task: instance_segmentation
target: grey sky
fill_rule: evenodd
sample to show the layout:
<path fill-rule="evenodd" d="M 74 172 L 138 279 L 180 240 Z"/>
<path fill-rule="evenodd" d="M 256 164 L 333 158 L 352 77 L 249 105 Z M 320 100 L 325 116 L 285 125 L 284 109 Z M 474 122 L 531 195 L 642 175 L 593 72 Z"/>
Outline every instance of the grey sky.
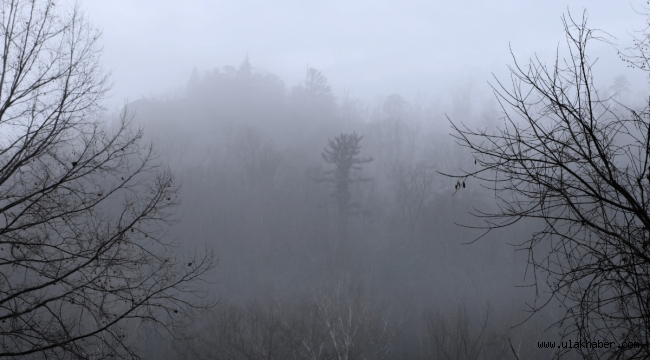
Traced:
<path fill-rule="evenodd" d="M 428 94 L 444 92 L 456 82 L 471 80 L 481 85 L 490 78 L 490 71 L 502 77 L 510 60 L 508 44 L 523 61 L 536 51 L 543 59 L 551 60 L 556 46 L 563 38 L 560 16 L 569 8 L 577 18 L 587 6 L 590 26 L 601 28 L 618 37 L 621 44 L 629 44 L 630 38 L 626 32 L 643 27 L 645 18 L 632 10 L 647 2 L 567 0 L 527 1 L 515 0 L 484 1 L 418 0 L 330 0 L 326 1 L 188 0 L 184 1 L 150 0 L 89 0 L 82 3 L 93 23 L 103 31 L 103 61 L 106 68 L 113 71 L 114 84 L 112 102 L 117 103 L 172 91 L 185 84 L 194 66 L 202 70 L 241 63 L 247 53 L 254 67 L 279 75 L 289 87 L 300 81 L 307 66 L 318 68 L 328 77 L 337 95 L 347 89 L 354 95 L 370 99 L 375 95 L 398 93 L 410 98 L 417 92 Z M 640 84 L 638 72 L 625 72 L 625 66 L 616 60 L 616 52 L 611 47 L 600 45 L 596 49 L 606 67 L 612 64 L 620 70 L 607 75 L 603 82 L 611 81 L 616 74 L 625 73 L 634 84 Z"/>

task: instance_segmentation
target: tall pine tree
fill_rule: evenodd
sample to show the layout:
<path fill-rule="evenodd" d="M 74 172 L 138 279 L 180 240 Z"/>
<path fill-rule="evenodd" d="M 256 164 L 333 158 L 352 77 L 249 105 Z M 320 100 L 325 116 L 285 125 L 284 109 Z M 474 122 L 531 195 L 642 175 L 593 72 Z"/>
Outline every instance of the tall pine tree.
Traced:
<path fill-rule="evenodd" d="M 332 195 L 336 200 L 338 207 L 338 227 L 340 239 L 346 240 L 348 235 L 348 220 L 351 210 L 355 205 L 351 200 L 351 196 L 349 188 L 351 183 L 369 181 L 369 178 L 351 176 L 353 170 L 361 170 L 361 164 L 369 163 L 375 159 L 371 158 L 358 158 L 361 147 L 360 142 L 363 137 L 354 132 L 350 134 L 343 133 L 336 137 L 332 140 L 328 140 L 328 148 L 325 148 L 321 155 L 326 163 L 333 164 L 335 168 L 327 172 L 326 176 L 323 180 L 334 184 L 335 189 Z"/>

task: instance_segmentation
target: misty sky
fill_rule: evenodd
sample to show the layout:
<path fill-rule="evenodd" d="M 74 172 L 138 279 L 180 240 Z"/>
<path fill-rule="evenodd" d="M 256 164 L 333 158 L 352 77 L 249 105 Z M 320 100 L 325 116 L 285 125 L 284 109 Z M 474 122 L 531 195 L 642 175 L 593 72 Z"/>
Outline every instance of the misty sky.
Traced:
<path fill-rule="evenodd" d="M 557 44 L 564 39 L 560 17 L 569 8 L 577 18 L 587 6 L 590 25 L 607 31 L 618 38 L 619 45 L 630 44 L 629 32 L 643 27 L 645 18 L 635 13 L 645 1 L 561 0 L 532 1 L 510 0 L 489 1 L 413 0 L 339 0 L 317 1 L 281 0 L 271 1 L 243 0 L 110 0 L 93 0 L 81 3 L 93 23 L 103 31 L 103 63 L 113 74 L 114 87 L 110 101 L 116 105 L 145 96 L 159 95 L 171 92 L 186 84 L 194 65 L 201 71 L 227 65 L 238 65 L 247 54 L 254 67 L 279 75 L 289 87 L 299 82 L 308 66 L 320 69 L 329 79 L 335 93 L 340 95 L 347 89 L 353 95 L 371 99 L 375 96 L 398 93 L 410 98 L 418 92 L 426 95 L 445 92 L 461 81 L 471 81 L 482 87 L 494 72 L 501 77 L 506 74 L 506 64 L 511 63 L 508 46 L 523 60 L 537 52 L 544 59 L 551 60 Z M 613 71 L 600 80 L 609 84 L 616 75 L 625 73 L 633 84 L 640 85 L 644 82 L 637 72 L 625 72 L 625 65 L 617 60 L 615 50 L 610 46 L 595 47 L 604 65 Z"/>

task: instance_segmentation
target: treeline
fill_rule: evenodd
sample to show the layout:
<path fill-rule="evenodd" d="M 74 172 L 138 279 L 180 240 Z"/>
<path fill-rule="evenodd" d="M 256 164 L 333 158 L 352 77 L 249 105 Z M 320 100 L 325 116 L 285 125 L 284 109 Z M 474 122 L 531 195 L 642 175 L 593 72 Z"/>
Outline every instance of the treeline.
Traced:
<path fill-rule="evenodd" d="M 177 349 L 179 359 L 517 359 L 549 358 L 552 351 L 539 349 L 535 340 L 542 325 L 539 321 L 531 321 L 521 331 L 512 333 L 508 331 L 508 323 L 514 320 L 513 314 L 502 310 L 497 312 L 490 306 L 479 309 L 461 305 L 449 312 L 432 310 L 416 313 L 382 300 L 377 292 L 347 274 L 342 274 L 334 281 L 329 281 L 290 301 L 280 301 L 270 298 L 265 301 L 255 301 L 244 304 L 222 303 L 206 322 L 191 330 L 186 341 L 181 342 Z"/>

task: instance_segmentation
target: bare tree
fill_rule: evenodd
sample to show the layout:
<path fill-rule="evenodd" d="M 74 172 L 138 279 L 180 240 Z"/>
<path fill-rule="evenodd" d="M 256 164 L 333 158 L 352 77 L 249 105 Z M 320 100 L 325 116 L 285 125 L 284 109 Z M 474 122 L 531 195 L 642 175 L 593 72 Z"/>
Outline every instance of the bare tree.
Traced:
<path fill-rule="evenodd" d="M 249 126 L 245 126 L 238 137 L 237 142 L 233 144 L 232 149 L 243 167 L 245 176 L 249 184 L 256 189 L 263 189 L 268 190 L 272 188 L 282 161 L 282 156 L 273 146 L 271 142 L 264 133 L 254 127 Z"/>
<path fill-rule="evenodd" d="M 170 171 L 156 165 L 153 149 L 141 143 L 142 131 L 130 131 L 131 117 L 124 112 L 119 121 L 111 126 L 98 122 L 99 104 L 107 90 L 107 80 L 98 63 L 98 32 L 91 27 L 78 8 L 58 10 L 53 2 L 45 0 L 13 0 L 1 2 L 0 37 L 3 41 L 0 59 L 0 230 L 0 357 L 67 358 L 90 359 L 138 357 L 133 338 L 138 330 L 165 329 L 172 333 L 203 306 L 193 295 L 202 295 L 195 285 L 214 265 L 213 254 L 195 255 L 186 260 L 176 254 L 174 242 L 165 236 L 165 225 L 173 221 L 178 185 Z"/>
<path fill-rule="evenodd" d="M 524 67 L 515 62 L 512 72 L 512 88 L 506 88 L 501 82 L 496 90 L 505 113 L 505 125 L 491 134 L 453 125 L 458 143 L 473 150 L 478 169 L 464 172 L 459 178 L 474 177 L 485 181 L 502 203 L 496 213 L 477 212 L 477 216 L 485 218 L 487 231 L 511 225 L 522 219 L 538 219 L 543 227 L 520 245 L 529 251 L 529 262 L 536 272 L 544 274 L 550 295 L 548 299 L 531 305 L 534 312 L 555 300 L 564 315 L 558 322 L 568 339 L 575 341 L 607 341 L 640 343 L 641 347 L 594 347 L 575 349 L 586 358 L 606 358 L 647 359 L 650 355 L 650 210 L 650 128 L 648 108 L 638 111 L 627 108 L 625 113 L 613 112 L 610 99 L 601 99 L 593 83 L 592 62 L 587 56 L 587 47 L 592 41 L 604 39 L 586 25 L 586 15 L 578 23 L 569 16 L 563 18 L 570 57 L 563 61 L 559 59 L 550 67 L 536 59 Z"/>
<path fill-rule="evenodd" d="M 413 165 L 396 162 L 390 168 L 387 174 L 389 180 L 401 213 L 402 221 L 411 236 L 420 217 L 422 210 L 435 191 L 434 184 L 436 173 L 430 165 L 423 162 Z"/>
<path fill-rule="evenodd" d="M 329 351 L 327 328 L 323 326 L 320 320 L 320 314 L 316 305 L 310 301 L 305 301 L 297 310 L 287 314 L 283 322 L 287 336 L 291 341 L 289 342 L 291 350 L 291 358 L 296 359 L 306 359 L 313 360 L 328 359 L 332 358 Z"/>
<path fill-rule="evenodd" d="M 364 283 L 354 278 L 347 272 L 337 277 L 332 285 L 322 287 L 319 291 L 315 291 L 312 300 L 320 321 L 320 325 L 326 333 L 326 342 L 330 358 L 338 360 L 349 360 L 369 358 L 376 359 L 384 359 L 388 354 L 393 344 L 393 339 L 403 319 L 398 319 L 397 324 L 391 322 L 388 318 L 390 314 L 390 307 L 380 303 L 369 290 Z"/>
<path fill-rule="evenodd" d="M 504 359 L 508 350 L 504 335 L 500 335 L 489 326 L 490 310 L 488 306 L 483 322 L 476 324 L 472 324 L 469 315 L 465 306 L 459 306 L 457 315 L 455 319 L 450 319 L 438 312 L 426 316 L 427 337 L 430 343 L 429 354 L 432 359 L 457 360 L 496 359 Z"/>
<path fill-rule="evenodd" d="M 183 358 L 202 359 L 294 359 L 328 360 L 386 359 L 393 346 L 396 334 L 403 321 L 403 316 L 391 316 L 391 307 L 388 303 L 378 300 L 376 294 L 360 281 L 347 273 L 345 273 L 299 297 L 299 301 L 279 300 L 271 297 L 262 303 L 257 302 L 242 306 L 234 304 L 220 304 L 205 325 L 191 329 L 192 335 L 179 344 Z"/>
<path fill-rule="evenodd" d="M 192 335 L 180 343 L 181 358 L 198 359 L 245 359 L 249 360 L 266 359 L 287 359 L 292 358 L 292 337 L 285 327 L 283 315 L 275 302 L 271 301 L 265 306 L 256 302 L 241 307 L 234 304 L 220 304 L 209 319 L 198 326 L 191 329 Z"/>

